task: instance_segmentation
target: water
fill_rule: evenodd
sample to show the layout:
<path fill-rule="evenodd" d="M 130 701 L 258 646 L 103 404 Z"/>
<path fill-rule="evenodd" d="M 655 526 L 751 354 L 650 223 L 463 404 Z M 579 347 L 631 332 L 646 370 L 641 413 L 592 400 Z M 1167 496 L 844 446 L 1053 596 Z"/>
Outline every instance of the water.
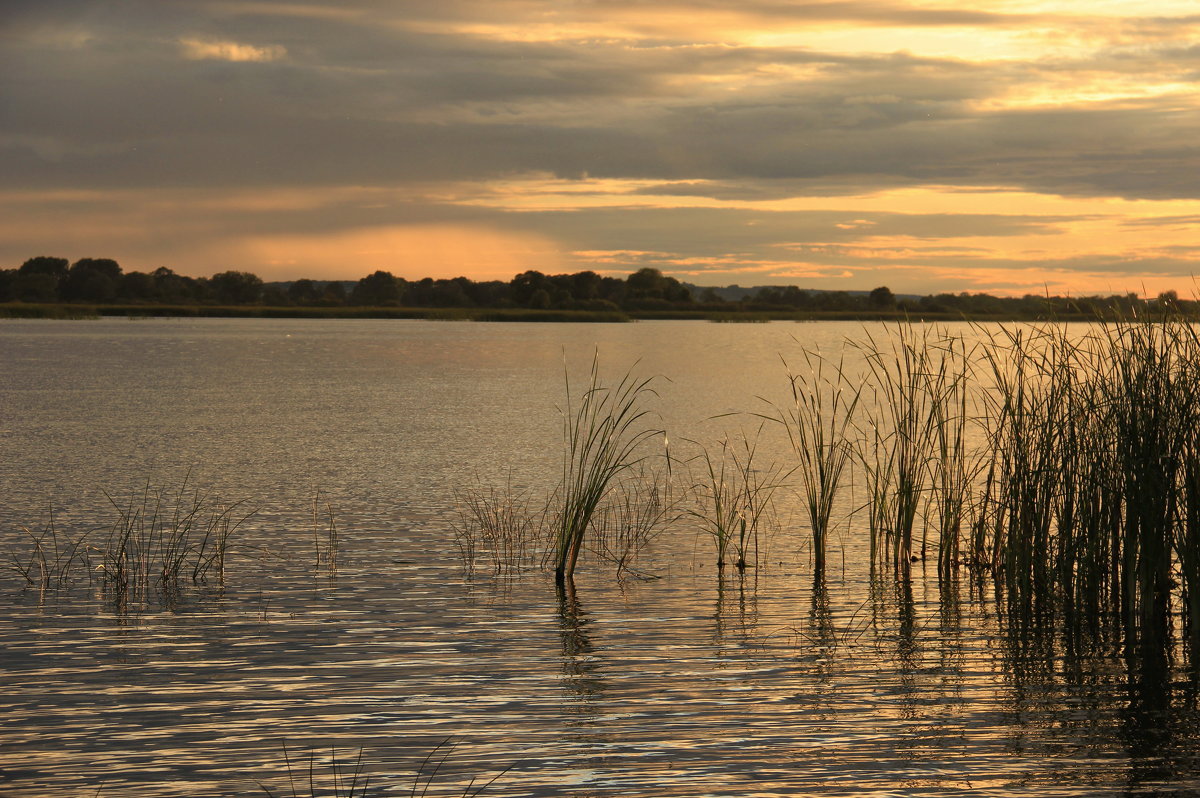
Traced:
<path fill-rule="evenodd" d="M 91 322 L 8 321 L 0 325 L 0 538 L 4 550 L 26 550 L 21 524 L 38 530 L 51 510 L 63 535 L 99 526 L 148 484 L 176 491 L 185 482 L 257 509 L 239 540 L 224 587 L 190 591 L 169 608 L 154 600 L 118 613 L 85 589 L 38 598 L 10 568 L 0 574 L 0 795 L 179 796 L 289 794 L 287 759 L 306 794 L 310 751 L 323 794 L 331 794 L 330 753 L 343 763 L 361 754 L 373 795 L 409 795 L 422 760 L 434 749 L 450 753 L 428 795 L 458 795 L 510 767 L 484 794 L 505 796 L 984 795 L 1200 795 L 1200 725 L 1188 675 L 1170 670 L 1155 684 L 1132 690 L 1121 660 L 1103 651 L 1071 652 L 1007 640 L 991 587 L 964 583 L 946 591 L 918 564 L 908 585 L 870 579 L 859 532 L 838 533 L 825 587 L 815 590 L 792 502 L 784 501 L 782 528 L 764 542 L 763 568 L 718 580 L 709 543 L 685 523 L 658 539 L 639 567 L 656 578 L 618 580 L 605 562 L 584 562 L 573 595 L 560 597 L 542 572 L 508 580 L 463 574 L 452 539 L 456 488 L 483 482 L 546 490 L 559 473 L 564 364 L 578 386 L 598 350 L 603 372 L 659 375 L 657 413 L 677 450 L 759 420 L 721 414 L 763 410 L 787 393 L 783 356 L 795 364 L 801 347 L 862 335 L 860 324 L 732 324 L 532 325 L 388 321 L 108 320 Z M 315 566 L 310 505 L 317 489 L 334 506 L 342 541 L 337 576 Z M 762 456 L 782 459 L 787 451 L 768 428 Z"/>

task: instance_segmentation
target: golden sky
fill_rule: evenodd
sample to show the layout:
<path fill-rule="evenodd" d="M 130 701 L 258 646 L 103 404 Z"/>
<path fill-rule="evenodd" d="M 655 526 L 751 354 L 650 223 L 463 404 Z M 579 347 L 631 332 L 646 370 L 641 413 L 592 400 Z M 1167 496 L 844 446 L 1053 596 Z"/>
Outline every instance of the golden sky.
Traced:
<path fill-rule="evenodd" d="M 885 284 L 898 293 L 960 292 L 1100 294 L 1173 290 L 1192 296 L 1200 253 L 1200 114 L 1200 7 L 1192 0 L 1091 0 L 958 2 L 538 0 L 125 0 L 9 0 L 0 13 L 0 268 L 14 268 L 31 255 L 114 257 L 129 271 L 166 266 L 194 276 L 239 268 L 270 279 L 359 277 L 380 268 L 405 277 L 508 278 L 523 270 L 625 273 L 647 265 L 700 285 L 790 285 L 863 291 Z"/>

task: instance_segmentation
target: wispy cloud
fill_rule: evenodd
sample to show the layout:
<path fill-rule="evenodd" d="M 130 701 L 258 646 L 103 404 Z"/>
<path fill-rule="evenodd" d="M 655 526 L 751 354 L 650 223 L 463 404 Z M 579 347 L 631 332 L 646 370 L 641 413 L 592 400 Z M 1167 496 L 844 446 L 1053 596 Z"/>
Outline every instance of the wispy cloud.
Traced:
<path fill-rule="evenodd" d="M 257 46 L 233 41 L 220 41 L 195 38 L 181 38 L 179 43 L 183 57 L 193 60 L 217 60 L 235 62 L 265 62 L 278 60 L 286 56 L 286 49 L 278 45 Z"/>

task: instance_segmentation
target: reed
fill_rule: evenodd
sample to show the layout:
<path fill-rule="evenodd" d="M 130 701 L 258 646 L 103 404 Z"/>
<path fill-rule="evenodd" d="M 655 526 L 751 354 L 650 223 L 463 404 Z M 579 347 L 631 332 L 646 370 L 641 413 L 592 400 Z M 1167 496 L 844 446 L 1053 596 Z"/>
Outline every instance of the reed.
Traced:
<path fill-rule="evenodd" d="M 885 345 L 870 335 L 856 344 L 866 360 L 867 376 L 864 390 L 868 390 L 872 401 L 865 403 L 871 432 L 869 453 L 859 455 L 868 475 L 874 521 L 898 570 L 906 569 L 912 560 L 926 557 L 926 542 L 923 538 L 919 556 L 914 557 L 913 534 L 922 507 L 926 505 L 936 483 L 941 491 L 938 526 L 950 558 L 957 549 L 957 525 L 961 523 L 961 500 L 966 481 L 962 444 L 965 414 L 959 414 L 960 389 L 965 389 L 965 355 L 953 338 L 942 336 L 934 328 L 904 323 L 895 325 Z M 939 463 L 937 456 L 941 446 L 949 459 Z"/>
<path fill-rule="evenodd" d="M 122 607 L 131 601 L 143 601 L 155 594 L 169 604 L 177 600 L 186 581 L 199 585 L 213 581 L 222 585 L 231 541 L 237 531 L 256 511 L 241 514 L 241 503 L 225 504 L 209 493 L 189 490 L 185 482 L 172 498 L 165 490 L 154 490 L 149 485 L 123 505 L 108 497 L 118 516 L 110 528 L 100 554 L 103 592 L 115 604 Z"/>
<path fill-rule="evenodd" d="M 310 750 L 306 767 L 293 761 L 285 740 L 282 745 L 288 779 L 289 793 L 278 793 L 282 798 L 290 794 L 291 798 L 319 798 L 323 793 L 333 798 L 366 798 L 370 777 L 364 773 L 363 748 L 359 749 L 356 756 L 347 764 L 339 764 L 337 749 L 330 748 L 329 775 L 325 776 L 317 766 L 317 749 Z M 260 782 L 259 788 L 270 798 L 274 798 L 278 794 Z"/>
<path fill-rule="evenodd" d="M 774 494 L 785 484 L 790 474 L 774 463 L 762 467 L 756 461 L 760 429 L 752 438 L 744 433 L 734 442 L 727 437 L 720 439 L 715 452 L 701 445 L 697 459 L 702 473 L 692 489 L 697 501 L 688 513 L 714 542 L 718 573 L 722 572 L 732 549 L 733 565 L 740 572 L 759 563 L 759 535 L 766 519 L 772 514 Z"/>
<path fill-rule="evenodd" d="M 679 519 L 682 513 L 670 481 L 670 474 L 663 474 L 648 468 L 644 462 L 623 476 L 599 507 L 593 518 L 589 550 L 599 558 L 616 565 L 618 579 L 629 573 L 639 575 L 635 567 L 641 555 L 655 538 Z"/>
<path fill-rule="evenodd" d="M 315 569 L 320 572 L 323 565 L 330 579 L 336 577 L 338 566 L 338 557 L 340 549 L 340 538 L 333 505 L 323 498 L 321 490 L 314 491 L 311 507 Z"/>
<path fill-rule="evenodd" d="M 499 575 L 514 575 L 535 564 L 537 547 L 545 520 L 547 505 L 534 502 L 527 492 L 515 490 L 510 478 L 502 488 L 478 486 L 455 491 L 458 518 L 452 525 L 455 542 L 467 573 L 473 573 L 479 559 L 487 559 L 493 573 Z"/>
<path fill-rule="evenodd" d="M 758 414 L 762 418 L 782 425 L 798 461 L 797 467 L 812 536 L 812 549 L 815 572 L 823 573 L 826 563 L 826 553 L 833 512 L 852 452 L 851 442 L 855 412 L 862 390 L 852 385 L 846 374 L 843 349 L 838 361 L 833 364 L 818 352 L 802 350 L 805 371 L 794 372 L 784 363 L 790 387 L 791 403 L 783 407 L 776 407 L 773 414 Z"/>
<path fill-rule="evenodd" d="M 1011 622 L 1028 629 L 1061 617 L 1068 634 L 1093 637 L 1119 632 L 1130 666 L 1170 647 L 1172 616 L 1178 606 L 1194 653 L 1200 562 L 1197 557 L 1200 490 L 1200 413 L 1194 400 L 1200 390 L 1200 340 L 1193 326 L 1165 319 L 1118 322 L 1077 335 L 1057 326 L 1006 331 L 987 348 L 994 375 L 992 457 L 983 499 L 992 505 L 992 566 L 1003 579 Z"/>
<path fill-rule="evenodd" d="M 123 504 L 105 493 L 117 516 L 108 526 L 69 533 L 60 532 L 52 510 L 47 525 L 37 532 L 23 528 L 30 545 L 24 553 L 10 552 L 10 568 L 22 576 L 28 588 L 36 588 L 43 600 L 49 592 L 64 592 L 80 583 L 99 588 L 101 595 L 119 609 L 155 598 L 170 606 L 179 598 L 187 585 L 224 584 L 233 541 L 242 525 L 256 513 L 243 510 L 242 503 L 225 504 L 208 492 L 188 490 L 186 483 L 173 495 L 162 489 L 153 489 L 149 484 Z"/>
<path fill-rule="evenodd" d="M 589 385 L 578 399 L 572 397 L 569 374 L 566 378 L 566 403 L 563 413 L 564 450 L 561 482 L 553 528 L 556 580 L 560 585 L 572 578 L 585 536 L 600 505 L 617 479 L 645 459 L 641 451 L 644 444 L 663 433 L 646 425 L 650 412 L 643 407 L 647 397 L 654 394 L 651 378 L 635 378 L 630 371 L 613 387 L 606 386 L 600 379 L 598 357 L 593 357 Z"/>
<path fill-rule="evenodd" d="M 87 543 L 89 533 L 67 537 L 60 536 L 56 525 L 54 512 L 51 506 L 45 527 L 35 531 L 23 526 L 21 530 L 30 543 L 30 549 L 22 556 L 15 550 L 9 552 L 10 567 L 24 579 L 27 587 L 36 589 L 43 600 L 48 593 L 68 589 L 80 576 L 80 570 L 85 578 L 90 571 L 90 555 Z"/>

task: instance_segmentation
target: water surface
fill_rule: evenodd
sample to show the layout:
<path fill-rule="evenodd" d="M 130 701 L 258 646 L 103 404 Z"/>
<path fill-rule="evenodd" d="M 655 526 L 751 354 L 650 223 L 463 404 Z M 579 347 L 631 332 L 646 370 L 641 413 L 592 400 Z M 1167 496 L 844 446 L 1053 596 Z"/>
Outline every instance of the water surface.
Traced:
<path fill-rule="evenodd" d="M 1187 674 L 1170 671 L 1151 689 L 1132 689 L 1120 659 L 1103 650 L 1075 652 L 1007 636 L 990 585 L 942 585 L 918 563 L 909 582 L 871 578 L 860 529 L 839 531 L 825 584 L 815 587 L 794 499 L 786 499 L 759 569 L 718 579 L 708 542 L 686 521 L 657 539 L 638 569 L 654 579 L 617 579 L 608 563 L 585 561 L 571 596 L 559 596 L 543 572 L 508 580 L 464 573 L 452 541 L 456 489 L 486 482 L 549 491 L 560 468 L 564 370 L 580 386 L 597 351 L 604 373 L 657 375 L 656 417 L 677 449 L 762 422 L 750 415 L 787 395 L 784 360 L 796 365 L 802 345 L 830 347 L 865 330 L 861 324 L 724 324 L 653 322 L 622 325 L 544 325 L 398 321 L 205 319 L 0 322 L 0 545 L 23 551 L 22 525 L 41 529 L 51 514 L 64 537 L 103 524 L 144 487 L 195 486 L 258 510 L 243 532 L 224 587 L 191 591 L 170 607 L 155 601 L 117 611 L 86 590 L 38 597 L 9 569 L 0 575 L 0 794 L 16 796 L 173 796 L 261 794 L 260 783 L 289 794 L 284 749 L 306 774 L 310 749 L 322 774 L 332 749 L 342 761 L 361 750 L 374 794 L 408 795 L 423 757 L 449 737 L 456 745 L 429 794 L 460 795 L 467 782 L 511 767 L 486 794 L 519 796 L 970 795 L 1021 796 L 1200 794 L 1196 702 Z M 310 505 L 317 489 L 335 507 L 342 544 L 336 576 L 314 564 Z M 783 460 L 787 448 L 768 430 L 763 455 Z"/>

